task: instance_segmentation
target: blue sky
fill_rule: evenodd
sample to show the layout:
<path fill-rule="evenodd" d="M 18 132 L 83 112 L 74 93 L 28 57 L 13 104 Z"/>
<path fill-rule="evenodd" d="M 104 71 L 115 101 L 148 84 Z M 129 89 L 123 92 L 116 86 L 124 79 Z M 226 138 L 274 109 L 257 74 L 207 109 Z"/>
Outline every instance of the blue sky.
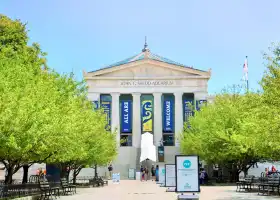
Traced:
<path fill-rule="evenodd" d="M 262 52 L 266 51 L 272 42 L 278 42 L 280 37 L 279 14 L 280 0 L 255 1 L 233 0 L 226 1 L 222 0 L 173 0 L 143 0 L 139 1 L 123 0 L 114 1 L 102 0 L 47 0 L 43 1 L 29 0 L 20 1 L 16 0 L 0 0 L 0 12 L 14 19 L 20 19 L 24 22 L 28 22 L 29 35 L 32 42 L 37 42 L 41 44 L 42 49 L 48 53 L 48 65 L 60 73 L 73 71 L 78 79 L 82 79 L 82 70 L 91 71 L 111 64 L 141 52 L 145 36 L 147 36 L 150 50 L 155 53 L 180 63 L 204 70 L 212 69 L 212 77 L 209 83 L 209 94 L 220 92 L 226 85 L 240 84 L 242 76 L 242 67 L 245 57 L 248 55 L 250 88 L 256 89 L 265 69 Z"/>

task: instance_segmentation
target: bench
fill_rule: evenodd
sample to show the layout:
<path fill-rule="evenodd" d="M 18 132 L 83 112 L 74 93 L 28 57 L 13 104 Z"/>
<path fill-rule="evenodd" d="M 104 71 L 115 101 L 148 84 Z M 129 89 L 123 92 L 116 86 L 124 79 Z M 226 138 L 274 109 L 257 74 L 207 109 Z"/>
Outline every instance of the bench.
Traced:
<path fill-rule="evenodd" d="M 266 194 L 269 195 L 271 193 L 275 192 L 276 189 L 279 196 L 280 194 L 280 178 L 278 177 L 268 177 L 265 182 L 259 184 L 258 187 L 258 195 L 262 194 L 262 195 Z"/>
<path fill-rule="evenodd" d="M 66 178 L 61 178 L 61 185 L 63 192 L 64 195 L 66 195 L 70 193 L 71 194 L 77 193 L 76 192 L 76 185 L 69 184 Z"/>
<path fill-rule="evenodd" d="M 108 185 L 108 181 L 105 177 L 101 177 L 100 176 L 101 182 L 102 180 L 104 185 Z"/>
<path fill-rule="evenodd" d="M 50 199 L 49 198 L 53 196 L 56 198 L 60 196 L 60 192 L 59 187 L 51 187 L 49 183 L 47 182 L 49 181 L 40 181 L 39 183 L 39 187 L 41 192 L 41 196 L 40 198 L 41 200 L 44 196 L 44 200 L 46 198 Z"/>
<path fill-rule="evenodd" d="M 0 199 L 3 198 L 13 198 L 22 197 L 35 194 L 38 194 L 39 190 L 39 186 L 38 184 L 28 183 L 26 184 L 19 184 L 1 185 L 0 188 Z"/>
<path fill-rule="evenodd" d="M 89 180 L 89 184 L 95 186 L 101 186 L 108 185 L 108 180 L 104 180 L 100 177 L 95 177 Z"/>
<path fill-rule="evenodd" d="M 236 190 L 237 191 L 239 191 L 240 193 L 241 190 L 248 191 L 252 190 L 253 182 L 253 178 L 255 177 L 244 177 L 246 178 L 239 180 L 241 181 L 236 182 L 237 187 Z"/>

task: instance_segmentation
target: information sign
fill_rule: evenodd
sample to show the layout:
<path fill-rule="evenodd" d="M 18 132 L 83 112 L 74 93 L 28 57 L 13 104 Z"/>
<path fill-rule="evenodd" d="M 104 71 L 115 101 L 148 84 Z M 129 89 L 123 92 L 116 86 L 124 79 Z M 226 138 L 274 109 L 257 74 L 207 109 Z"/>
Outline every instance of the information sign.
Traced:
<path fill-rule="evenodd" d="M 165 167 L 165 186 L 168 187 L 176 187 L 175 171 L 176 167 L 175 169 L 175 164 L 166 164 Z"/>
<path fill-rule="evenodd" d="M 159 183 L 161 184 L 165 184 L 165 166 L 159 166 Z"/>
<path fill-rule="evenodd" d="M 199 173 L 199 157 L 197 156 L 177 155 L 175 157 L 175 162 L 176 168 L 175 172 L 176 186 L 176 192 L 200 192 Z"/>

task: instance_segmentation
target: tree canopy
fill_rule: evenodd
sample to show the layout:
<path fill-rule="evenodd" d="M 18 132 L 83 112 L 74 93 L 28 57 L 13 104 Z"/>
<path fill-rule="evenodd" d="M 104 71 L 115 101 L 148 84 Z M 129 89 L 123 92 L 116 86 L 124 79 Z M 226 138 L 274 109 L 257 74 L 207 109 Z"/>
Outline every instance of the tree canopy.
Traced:
<path fill-rule="evenodd" d="M 254 93 L 249 91 L 242 92 L 233 87 L 215 96 L 214 102 L 203 107 L 200 111 L 195 111 L 194 117 L 190 117 L 189 123 L 190 127 L 186 124 L 184 132 L 181 137 L 181 151 L 185 154 L 197 154 L 205 161 L 209 164 L 218 164 L 224 167 L 228 167 L 231 171 L 234 179 L 239 177 L 236 176 L 242 171 L 246 174 L 249 168 L 257 162 L 262 161 L 279 160 L 280 136 L 279 132 L 280 96 L 280 48 L 276 45 L 271 48 L 272 54 L 264 54 L 267 61 L 267 69 L 260 83 L 263 91 Z"/>
<path fill-rule="evenodd" d="M 8 172 L 6 179 L 6 183 L 10 182 L 14 173 L 24 165 L 30 165 L 36 162 L 49 162 L 58 163 L 71 162 L 79 160 L 85 164 L 93 164 L 102 165 L 112 160 L 116 154 L 115 135 L 105 130 L 106 120 L 104 114 L 100 111 L 94 111 L 92 104 L 87 99 L 87 89 L 84 82 L 79 82 L 75 80 L 73 74 L 67 74 L 61 75 L 46 67 L 45 53 L 42 52 L 38 44 L 28 45 L 28 39 L 26 25 L 17 20 L 12 20 L 0 14 L 0 107 L 0 162 L 3 162 Z"/>

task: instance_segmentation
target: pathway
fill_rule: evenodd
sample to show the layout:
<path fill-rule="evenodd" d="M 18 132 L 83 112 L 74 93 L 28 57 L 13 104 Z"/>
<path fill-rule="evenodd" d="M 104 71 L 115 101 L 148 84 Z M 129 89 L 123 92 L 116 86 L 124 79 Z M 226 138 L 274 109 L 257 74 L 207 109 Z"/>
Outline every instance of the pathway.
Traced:
<path fill-rule="evenodd" d="M 67 196 L 59 198 L 62 200 L 112 200 L 153 200 L 157 199 L 166 200 L 173 200 L 177 199 L 177 194 L 169 192 L 165 192 L 166 188 L 160 187 L 152 181 L 144 182 L 130 180 L 122 180 L 120 184 L 113 184 L 109 181 L 109 185 L 101 188 L 92 188 L 78 189 L 78 194 L 71 196 Z M 230 186 L 224 187 L 212 187 L 208 186 L 206 187 L 201 187 L 200 200 L 275 200 L 279 200 L 279 197 L 273 197 L 259 196 L 255 193 L 235 193 L 235 187 Z"/>

